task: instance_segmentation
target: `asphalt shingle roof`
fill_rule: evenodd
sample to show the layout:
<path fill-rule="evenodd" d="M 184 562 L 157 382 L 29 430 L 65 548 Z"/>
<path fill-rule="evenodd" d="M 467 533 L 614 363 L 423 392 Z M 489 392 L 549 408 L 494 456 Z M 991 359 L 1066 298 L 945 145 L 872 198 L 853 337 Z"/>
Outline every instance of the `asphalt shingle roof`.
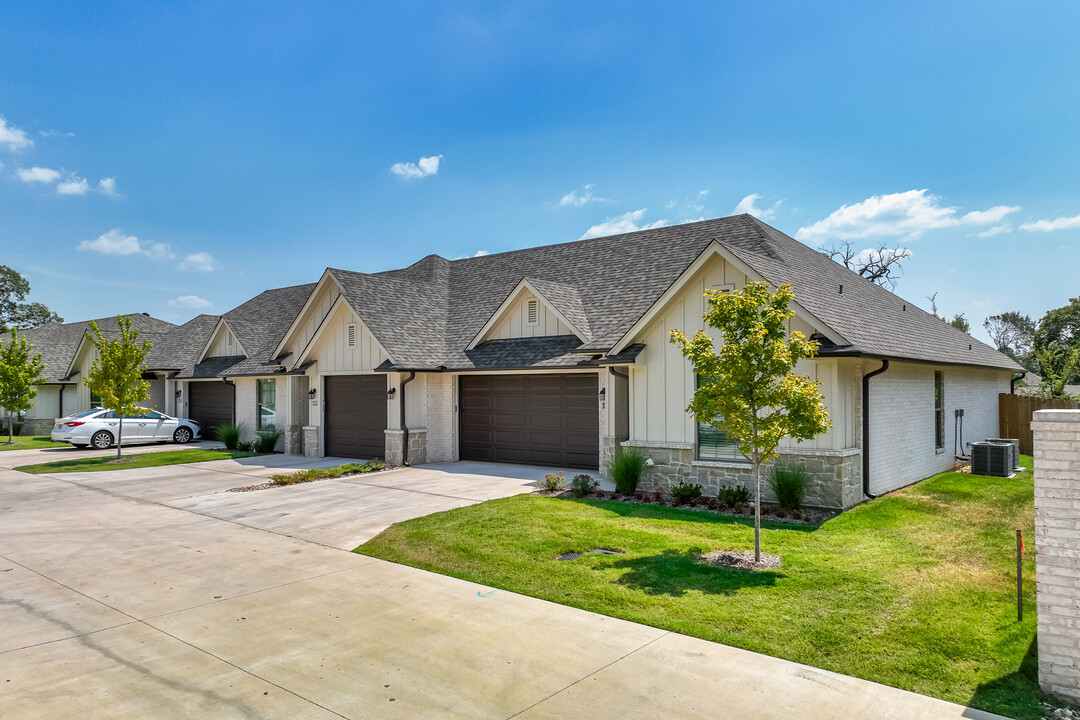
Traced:
<path fill-rule="evenodd" d="M 284 368 L 267 366 L 275 349 L 315 287 L 315 282 L 266 291 L 220 316 L 199 316 L 178 330 L 176 338 L 169 338 L 170 347 L 179 348 L 176 356 L 186 360 L 175 377 L 184 378 L 266 375 L 282 372 Z M 248 355 L 224 358 L 208 358 L 201 363 L 195 364 L 218 322 L 222 318 Z M 169 364 L 167 360 L 160 359 L 159 363 Z"/>
<path fill-rule="evenodd" d="M 178 370 L 188 367 L 196 362 L 221 317 L 217 315 L 201 314 L 170 332 L 153 347 L 148 355 L 147 366 L 149 370 Z"/>
<path fill-rule="evenodd" d="M 470 369 L 478 366 L 465 348 L 518 283 L 525 277 L 587 336 L 578 350 L 611 348 L 626 333 L 714 240 L 773 284 L 791 283 L 798 302 L 847 341 L 846 352 L 894 358 L 1019 370 L 1019 366 L 1008 357 L 790 237 L 746 214 L 637 232 L 451 261 L 432 255 L 405 269 L 371 274 L 331 269 L 350 303 L 390 355 L 395 367 L 405 369 Z"/>
<path fill-rule="evenodd" d="M 45 366 L 43 374 L 49 382 L 56 383 L 65 377 L 84 336 L 89 330 L 90 322 L 95 322 L 103 336 L 109 339 L 119 336 L 119 326 L 114 315 L 99 319 L 66 323 L 50 323 L 37 328 L 19 331 L 33 346 L 32 353 L 40 353 Z M 123 316 L 131 319 L 132 325 L 139 330 L 138 339 L 148 341 L 155 345 L 177 327 L 175 324 L 140 313 L 135 313 Z M 89 368 L 76 368 L 84 372 Z"/>

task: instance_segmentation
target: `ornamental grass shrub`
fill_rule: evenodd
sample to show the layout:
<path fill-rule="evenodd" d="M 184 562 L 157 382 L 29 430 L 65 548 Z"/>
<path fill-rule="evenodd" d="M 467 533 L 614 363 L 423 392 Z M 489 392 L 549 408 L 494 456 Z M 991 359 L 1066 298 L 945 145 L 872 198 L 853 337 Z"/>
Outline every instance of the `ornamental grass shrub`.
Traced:
<path fill-rule="evenodd" d="M 622 495 L 634 495 L 642 473 L 645 467 L 646 459 L 644 455 L 640 450 L 632 448 L 621 448 L 608 464 L 608 473 L 615 485 L 617 492 Z"/>
<path fill-rule="evenodd" d="M 773 464 L 769 469 L 767 480 L 768 485 L 776 497 L 780 508 L 789 511 L 801 511 L 806 490 L 809 480 L 809 475 L 804 469 L 794 466 L 779 464 Z"/>

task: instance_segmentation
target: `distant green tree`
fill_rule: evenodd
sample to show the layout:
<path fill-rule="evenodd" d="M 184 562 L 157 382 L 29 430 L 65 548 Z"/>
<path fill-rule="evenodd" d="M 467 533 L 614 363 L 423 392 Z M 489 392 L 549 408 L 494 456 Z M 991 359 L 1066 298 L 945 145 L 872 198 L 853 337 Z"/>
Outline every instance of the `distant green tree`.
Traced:
<path fill-rule="evenodd" d="M 37 385 L 46 382 L 46 378 L 40 376 L 44 366 L 40 354 L 31 355 L 32 346 L 24 336 L 20 336 L 17 330 L 13 330 L 5 343 L 3 327 L 0 327 L 0 406 L 7 412 L 9 435 L 8 444 L 13 443 L 13 431 L 14 417 L 32 407 L 34 398 L 38 395 Z"/>
<path fill-rule="evenodd" d="M 1059 345 L 1041 349 L 1035 349 L 1034 355 L 1040 371 L 1041 381 L 1035 389 L 1035 394 L 1040 397 L 1056 399 L 1073 399 L 1073 395 L 1064 391 L 1070 379 L 1080 374 L 1080 347 Z"/>
<path fill-rule="evenodd" d="M 50 322 L 64 322 L 62 318 L 43 304 L 34 302 L 28 303 L 23 301 L 30 290 L 30 282 L 15 270 L 5 265 L 0 265 L 0 327 L 7 326 L 23 329 L 35 328 Z"/>
<path fill-rule="evenodd" d="M 1038 373 L 1038 365 L 1032 353 L 1032 346 L 1037 324 L 1031 317 L 1015 311 L 1010 311 L 988 317 L 983 324 L 995 347 L 1001 352 L 1011 357 L 1029 371 Z"/>
<path fill-rule="evenodd" d="M 1043 377 L 1061 377 L 1063 384 L 1080 384 L 1080 367 L 1069 362 L 1075 349 L 1080 347 L 1080 298 L 1073 298 L 1068 305 L 1050 311 L 1041 319 L 1033 336 L 1033 349 Z"/>
<path fill-rule="evenodd" d="M 119 431 L 116 439 L 118 460 L 121 456 L 123 429 L 123 418 L 134 414 L 141 403 L 148 399 L 150 383 L 142 378 L 145 368 L 145 356 L 151 348 L 150 342 L 137 343 L 138 329 L 132 326 L 130 318 L 117 316 L 121 336 L 111 340 L 104 337 L 95 322 L 88 324 L 94 335 L 90 338 L 97 350 L 98 355 L 83 380 L 92 392 L 100 396 L 103 408 L 114 412 L 119 418 Z"/>
<path fill-rule="evenodd" d="M 962 313 L 955 315 L 949 323 L 952 326 L 957 329 L 970 334 L 970 325 L 968 321 Z"/>
<path fill-rule="evenodd" d="M 702 380 L 687 409 L 699 421 L 710 425 L 733 438 L 739 450 L 752 464 L 755 480 L 755 560 L 760 562 L 761 466 L 776 458 L 778 445 L 785 436 L 800 440 L 807 440 L 827 431 L 831 424 L 816 382 L 792 371 L 799 359 L 815 357 L 817 346 L 798 331 L 788 332 L 788 321 L 795 313 L 788 308 L 795 296 L 790 285 L 782 284 L 774 294 L 770 292 L 768 282 L 749 282 L 740 292 L 723 293 L 709 290 L 706 294 L 708 308 L 703 318 L 705 324 L 722 332 L 723 343 L 718 351 L 705 331 L 698 331 L 691 340 L 678 330 L 671 331 L 670 339 L 690 361 L 695 372 Z"/>

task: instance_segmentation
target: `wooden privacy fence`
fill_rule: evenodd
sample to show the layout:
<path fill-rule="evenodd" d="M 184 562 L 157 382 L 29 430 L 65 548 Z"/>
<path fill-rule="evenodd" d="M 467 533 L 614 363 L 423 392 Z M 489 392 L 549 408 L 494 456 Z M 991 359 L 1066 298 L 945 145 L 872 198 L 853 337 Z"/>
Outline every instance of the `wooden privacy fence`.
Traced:
<path fill-rule="evenodd" d="M 1031 427 L 1032 416 L 1035 411 L 1046 409 L 1074 409 L 1078 404 L 1074 401 L 1055 399 L 1049 399 L 1004 393 L 999 395 L 999 437 L 1019 439 L 1020 454 L 1033 454 L 1033 435 Z"/>

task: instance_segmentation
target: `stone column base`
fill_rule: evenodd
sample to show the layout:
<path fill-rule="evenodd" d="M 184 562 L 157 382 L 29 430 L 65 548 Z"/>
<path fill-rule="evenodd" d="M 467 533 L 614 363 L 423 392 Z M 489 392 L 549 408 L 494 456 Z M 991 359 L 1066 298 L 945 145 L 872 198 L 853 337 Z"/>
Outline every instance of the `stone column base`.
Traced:
<path fill-rule="evenodd" d="M 304 426 L 302 430 L 303 444 L 303 454 L 307 457 L 312 458 L 316 458 L 320 457 L 319 450 L 319 427 L 315 426 Z"/>

